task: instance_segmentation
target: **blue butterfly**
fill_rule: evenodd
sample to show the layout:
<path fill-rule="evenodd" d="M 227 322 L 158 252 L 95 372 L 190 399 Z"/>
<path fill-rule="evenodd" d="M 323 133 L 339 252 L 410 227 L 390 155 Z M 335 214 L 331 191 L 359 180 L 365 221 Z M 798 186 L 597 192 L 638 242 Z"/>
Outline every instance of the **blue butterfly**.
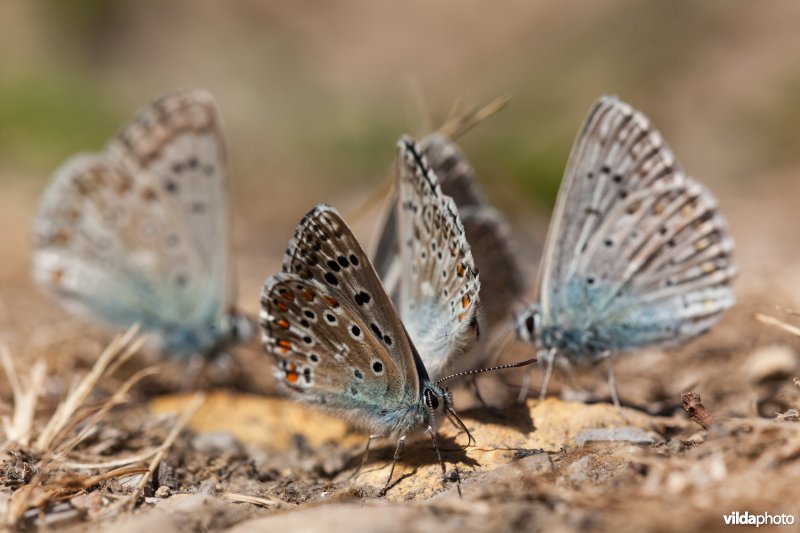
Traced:
<path fill-rule="evenodd" d="M 545 355 L 547 366 L 541 393 L 543 397 L 551 377 L 555 355 L 562 355 L 573 363 L 608 359 L 609 383 L 614 403 L 619 406 L 612 364 L 612 355 L 648 346 L 681 344 L 708 331 L 735 302 L 731 284 L 737 270 L 732 257 L 733 243 L 715 198 L 703 185 L 685 175 L 661 136 L 644 115 L 614 97 L 602 97 L 590 112 L 572 150 L 546 240 L 538 284 L 538 302 L 517 317 L 517 336 L 536 345 Z"/>
<path fill-rule="evenodd" d="M 303 217 L 284 257 L 283 271 L 268 278 L 262 288 L 260 322 L 265 350 L 274 358 L 276 377 L 302 401 L 324 408 L 369 431 L 373 437 L 397 438 L 395 457 L 384 490 L 388 486 L 407 435 L 427 430 L 439 455 L 436 434 L 442 419 L 449 418 L 471 437 L 453 409 L 452 395 L 440 384 L 453 376 L 431 378 L 424 354 L 442 354 L 430 360 L 451 361 L 476 339 L 479 280 L 455 203 L 442 193 L 437 179 L 416 143 L 406 137 L 398 143 L 397 172 L 401 198 L 398 215 L 403 242 L 403 268 L 409 272 L 406 284 L 400 290 L 401 314 L 396 311 L 371 262 L 348 226 L 334 208 L 320 204 Z M 401 316 L 415 316 L 414 324 L 401 321 Z"/>
<path fill-rule="evenodd" d="M 189 89 L 164 96 L 144 109 L 116 136 L 102 153 L 77 155 L 60 167 L 44 194 L 34 223 L 35 245 L 33 267 L 35 279 L 57 296 L 60 302 L 86 316 L 120 328 L 138 323 L 144 330 L 153 333 L 160 349 L 174 355 L 213 354 L 249 337 L 253 329 L 248 320 L 232 308 L 233 282 L 229 259 L 228 198 L 224 146 L 219 117 L 211 95 L 201 90 Z"/>

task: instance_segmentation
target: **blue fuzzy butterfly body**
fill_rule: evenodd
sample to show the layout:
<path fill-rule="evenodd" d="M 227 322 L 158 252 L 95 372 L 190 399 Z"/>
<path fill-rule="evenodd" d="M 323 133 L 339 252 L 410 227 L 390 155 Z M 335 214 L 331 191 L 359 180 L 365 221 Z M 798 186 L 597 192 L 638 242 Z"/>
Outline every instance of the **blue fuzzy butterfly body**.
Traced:
<path fill-rule="evenodd" d="M 540 323 L 538 330 L 539 341 L 544 348 L 556 348 L 557 352 L 575 362 L 601 358 L 611 352 L 627 351 L 660 343 L 667 344 L 679 329 L 681 320 L 671 314 L 670 309 L 662 306 L 643 306 L 638 299 L 625 296 L 610 297 L 612 291 L 610 287 L 597 286 L 587 287 L 583 280 L 575 279 L 567 282 L 559 290 L 563 295 L 564 305 L 552 309 L 549 321 Z"/>

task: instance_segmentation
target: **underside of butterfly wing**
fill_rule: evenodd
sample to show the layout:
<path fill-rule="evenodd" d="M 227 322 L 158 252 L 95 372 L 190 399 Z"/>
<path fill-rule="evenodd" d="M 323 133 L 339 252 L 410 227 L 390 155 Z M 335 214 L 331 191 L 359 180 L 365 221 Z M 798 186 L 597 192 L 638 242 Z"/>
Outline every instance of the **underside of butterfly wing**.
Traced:
<path fill-rule="evenodd" d="M 657 344 L 681 343 L 707 331 L 735 301 L 730 283 L 737 271 L 732 258 L 733 243 L 713 196 L 705 187 L 684 175 L 658 132 L 642 114 L 614 98 L 602 98 L 593 109 L 572 153 L 548 237 L 540 286 L 541 344 L 578 357 Z"/>
<path fill-rule="evenodd" d="M 399 298 L 401 316 L 431 376 L 434 380 L 454 371 L 470 368 L 473 362 L 467 357 L 478 338 L 478 306 L 480 282 L 471 251 L 455 203 L 442 193 L 437 177 L 428 164 L 420 149 L 412 139 L 404 138 L 399 142 L 396 163 L 399 196 L 398 209 L 400 251 L 403 275 L 401 279 Z"/>
<path fill-rule="evenodd" d="M 276 375 L 305 401 L 340 412 L 362 426 L 382 434 L 403 434 L 420 425 L 425 413 L 419 401 L 421 378 L 427 379 L 404 329 L 369 260 L 351 231 L 333 208 L 321 204 L 308 213 L 302 220 L 284 258 L 284 271 L 268 279 L 262 291 L 262 313 L 260 318 L 265 348 L 276 360 Z"/>
<path fill-rule="evenodd" d="M 104 154 L 78 156 L 67 162 L 58 171 L 44 195 L 35 222 L 34 278 L 54 292 L 64 303 L 96 319 L 122 327 L 136 322 L 159 334 L 166 351 L 197 352 L 215 346 L 224 332 L 218 329 L 230 303 L 230 276 L 228 264 L 227 186 L 222 138 L 212 97 L 203 91 L 189 90 L 168 95 L 139 112 L 135 120 L 119 133 Z"/>
<path fill-rule="evenodd" d="M 480 317 L 490 329 L 499 323 L 505 323 L 509 316 L 511 304 L 515 299 L 527 293 L 527 284 L 520 265 L 508 222 L 498 211 L 491 207 L 479 187 L 474 171 L 463 153 L 453 141 L 440 134 L 432 134 L 423 138 L 419 145 L 430 167 L 439 180 L 441 191 L 455 201 L 465 230 L 465 234 L 481 278 Z M 400 279 L 403 274 L 398 238 L 397 211 L 391 208 L 386 218 L 374 256 L 375 267 L 394 302 L 399 305 L 399 289 Z M 393 206 L 398 201 L 395 194 L 389 201 Z"/>

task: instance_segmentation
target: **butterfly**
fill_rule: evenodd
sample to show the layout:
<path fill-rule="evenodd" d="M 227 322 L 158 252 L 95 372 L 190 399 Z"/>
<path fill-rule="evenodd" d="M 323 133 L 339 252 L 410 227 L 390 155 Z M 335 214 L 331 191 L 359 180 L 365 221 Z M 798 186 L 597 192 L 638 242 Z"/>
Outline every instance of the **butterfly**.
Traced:
<path fill-rule="evenodd" d="M 399 233 L 407 238 L 401 245 L 410 251 L 402 256 L 413 283 L 402 285 L 399 291 L 401 311 L 399 315 L 365 252 L 338 212 L 331 206 L 319 205 L 303 216 L 284 256 L 282 271 L 268 278 L 262 287 L 260 321 L 264 350 L 274 358 L 276 378 L 301 400 L 328 410 L 371 432 L 372 437 L 397 438 L 395 457 L 384 490 L 388 488 L 397 459 L 407 436 L 427 429 L 439 455 L 436 437 L 440 421 L 448 417 L 470 435 L 454 411 L 452 395 L 440 384 L 450 377 L 433 379 L 420 354 L 427 351 L 458 352 L 475 337 L 479 281 L 454 201 L 442 194 L 438 181 L 415 142 L 405 136 L 398 144 L 396 170 L 403 203 L 398 213 Z M 400 320 L 404 311 L 419 317 L 413 325 Z"/>
<path fill-rule="evenodd" d="M 233 282 L 229 259 L 228 194 L 224 145 L 219 118 L 212 96 L 203 90 L 189 89 L 166 95 L 138 112 L 134 120 L 122 129 L 101 153 L 76 155 L 60 167 L 44 193 L 34 223 L 33 273 L 36 280 L 56 295 L 61 304 L 91 318 L 119 327 L 136 323 L 153 334 L 159 348 L 172 355 L 213 354 L 252 335 L 251 322 L 232 308 Z"/>
<path fill-rule="evenodd" d="M 525 279 L 517 259 L 509 225 L 503 216 L 489 204 L 477 183 L 474 171 L 457 145 L 441 133 L 425 136 L 419 143 L 419 150 L 438 179 L 443 194 L 453 199 L 464 227 L 464 235 L 473 255 L 476 268 L 481 274 L 480 306 L 478 312 L 478 333 L 483 329 L 490 330 L 500 324 L 505 325 L 511 315 L 509 302 L 527 290 Z M 404 255 L 418 253 L 409 247 L 400 245 L 412 236 L 406 232 L 411 228 L 407 220 L 405 226 L 397 226 L 405 213 L 397 209 L 391 209 L 385 220 L 374 255 L 373 263 L 385 287 L 400 310 L 400 315 L 415 339 L 420 319 L 425 320 L 409 306 L 402 306 L 400 292 L 402 287 L 418 284 L 410 269 L 404 268 Z M 477 351 L 469 357 L 459 350 L 421 351 L 423 360 L 431 375 L 436 378 L 477 366 L 483 354 Z M 398 187 L 398 192 L 390 200 L 391 204 L 401 207 L 410 200 L 406 196 L 412 189 Z M 412 212 L 409 217 L 422 216 Z M 425 272 L 436 274 L 433 269 Z"/>
<path fill-rule="evenodd" d="M 538 302 L 516 317 L 518 337 L 533 343 L 546 355 L 547 368 L 541 393 L 544 397 L 557 353 L 571 362 L 608 360 L 609 382 L 614 403 L 619 406 L 612 364 L 613 354 L 649 346 L 681 344 L 708 331 L 735 302 L 731 284 L 737 270 L 732 257 L 734 245 L 714 197 L 702 184 L 686 176 L 659 133 L 642 113 L 613 97 L 601 97 L 590 112 L 572 150 L 548 232 L 538 282 Z"/>

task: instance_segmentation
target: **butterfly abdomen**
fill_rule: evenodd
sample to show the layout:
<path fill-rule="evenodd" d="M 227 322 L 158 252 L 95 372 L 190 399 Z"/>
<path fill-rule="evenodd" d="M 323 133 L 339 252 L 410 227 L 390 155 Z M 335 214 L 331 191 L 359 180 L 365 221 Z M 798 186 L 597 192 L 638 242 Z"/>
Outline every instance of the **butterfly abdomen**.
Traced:
<path fill-rule="evenodd" d="M 664 293 L 660 298 L 644 299 L 617 292 L 608 285 L 596 281 L 590 285 L 584 279 L 573 279 L 558 291 L 560 305 L 552 309 L 552 315 L 544 318 L 539 338 L 542 347 L 553 348 L 576 360 L 608 352 L 629 351 L 653 345 L 671 345 L 683 343 L 705 332 L 718 320 L 721 313 L 733 304 L 733 295 L 728 286 L 711 287 L 685 294 Z"/>
<path fill-rule="evenodd" d="M 163 348 L 164 352 L 178 357 L 196 354 L 203 354 L 212 352 L 214 347 L 218 345 L 221 340 L 212 328 L 205 329 L 189 328 L 178 328 L 164 334 Z"/>

